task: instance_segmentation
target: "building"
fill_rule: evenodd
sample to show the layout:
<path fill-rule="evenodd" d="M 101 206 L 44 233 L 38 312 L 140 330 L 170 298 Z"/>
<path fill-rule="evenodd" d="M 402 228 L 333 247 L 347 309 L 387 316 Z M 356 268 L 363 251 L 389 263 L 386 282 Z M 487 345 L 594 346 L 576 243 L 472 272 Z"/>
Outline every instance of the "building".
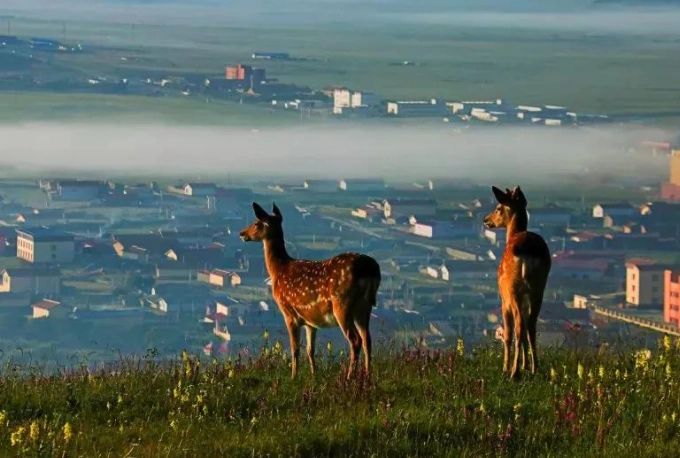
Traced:
<path fill-rule="evenodd" d="M 670 154 L 669 167 L 669 181 L 665 183 L 662 183 L 661 190 L 661 198 L 665 200 L 680 201 L 680 149 L 673 149 Z"/>
<path fill-rule="evenodd" d="M 239 63 L 235 66 L 227 66 L 225 72 L 225 78 L 228 80 L 238 80 L 240 81 L 249 80 L 253 70 L 252 66 L 244 65 Z"/>
<path fill-rule="evenodd" d="M 553 205 L 549 205 L 541 208 L 528 209 L 529 220 L 532 226 L 538 227 L 543 226 L 550 226 L 554 225 L 559 226 L 566 226 L 570 224 L 571 218 L 571 210 L 567 208 L 564 208 Z"/>
<path fill-rule="evenodd" d="M 58 269 L 49 269 L 15 268 L 3 270 L 0 274 L 0 293 L 24 293 L 46 295 L 56 295 L 60 293 L 61 279 L 61 271 Z"/>
<path fill-rule="evenodd" d="M 445 117 L 449 115 L 450 111 L 446 104 L 441 102 L 436 99 L 432 99 L 428 101 L 393 101 L 387 103 L 387 115 L 405 117 Z"/>
<path fill-rule="evenodd" d="M 432 216 L 436 215 L 437 209 L 437 202 L 433 199 L 387 199 L 383 201 L 383 210 L 385 218 L 394 218 L 398 216 L 404 216 L 409 217 L 413 215 L 424 216 Z"/>
<path fill-rule="evenodd" d="M 37 227 L 35 228 L 17 229 L 17 257 L 26 261 L 33 263 L 68 263 L 73 262 L 75 255 L 75 247 L 74 236 L 59 230 L 43 227 Z"/>
<path fill-rule="evenodd" d="M 259 84 L 266 80 L 266 71 L 262 68 L 256 68 L 246 65 L 239 64 L 235 66 L 227 66 L 225 70 L 225 79 L 229 81 L 238 81 L 246 83 L 250 83 Z"/>
<path fill-rule="evenodd" d="M 650 307 L 661 308 L 664 301 L 664 277 L 665 267 L 647 259 L 633 258 L 626 261 L 626 303 L 639 307 Z"/>
<path fill-rule="evenodd" d="M 666 269 L 664 272 L 664 302 L 663 306 L 664 312 L 664 322 L 677 326 L 680 330 L 680 270 L 672 269 Z"/>
<path fill-rule="evenodd" d="M 198 197 L 202 197 L 213 196 L 217 193 L 217 188 L 215 184 L 209 183 L 186 183 L 183 188 L 184 190 L 184 194 L 188 196 Z"/>
<path fill-rule="evenodd" d="M 603 218 L 606 216 L 631 218 L 640 213 L 639 210 L 628 202 L 623 202 L 621 203 L 598 204 L 593 207 L 592 216 L 594 218 Z"/>
<path fill-rule="evenodd" d="M 290 58 L 289 53 L 281 52 L 265 52 L 257 51 L 252 54 L 252 59 L 256 59 L 271 60 L 275 59 L 280 60 L 289 60 Z"/>
<path fill-rule="evenodd" d="M 332 90 L 333 106 L 333 114 L 343 114 L 348 110 L 354 110 L 364 108 L 374 107 L 378 105 L 382 102 L 382 99 L 375 94 L 358 91 L 353 91 L 347 88 L 339 87 Z"/>
<path fill-rule="evenodd" d="M 311 191 L 318 192 L 334 192 L 338 190 L 338 183 L 336 180 L 324 179 L 311 179 L 309 180 L 305 180 L 303 184 L 303 188 Z"/>
<path fill-rule="evenodd" d="M 344 191 L 357 192 L 369 192 L 384 191 L 386 186 L 384 180 L 375 178 L 371 178 L 367 179 L 344 179 L 340 180 L 339 184 L 339 188 Z"/>
<path fill-rule="evenodd" d="M 51 198 L 55 198 L 59 200 L 70 201 L 88 201 L 98 199 L 102 193 L 104 186 L 102 182 L 90 180 L 61 180 L 56 183 L 56 189 L 48 194 Z"/>
<path fill-rule="evenodd" d="M 36 303 L 32 304 L 32 318 L 47 318 L 53 316 L 64 315 L 65 308 L 60 302 L 49 299 L 44 299 Z"/>
<path fill-rule="evenodd" d="M 227 286 L 236 287 L 242 283 L 241 276 L 237 274 L 239 273 L 227 271 L 219 269 L 216 269 L 210 272 L 209 283 L 214 286 L 221 287 L 223 288 Z"/>

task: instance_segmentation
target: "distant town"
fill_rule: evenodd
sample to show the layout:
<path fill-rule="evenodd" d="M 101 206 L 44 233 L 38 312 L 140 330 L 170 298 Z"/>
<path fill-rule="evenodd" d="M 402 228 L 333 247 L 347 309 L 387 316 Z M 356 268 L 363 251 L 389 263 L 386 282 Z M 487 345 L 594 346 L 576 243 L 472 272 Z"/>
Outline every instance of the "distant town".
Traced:
<path fill-rule="evenodd" d="M 378 94 L 367 92 L 357 88 L 338 87 L 312 88 L 298 85 L 293 82 L 282 82 L 275 76 L 268 75 L 265 68 L 239 63 L 226 66 L 221 78 L 204 75 L 181 76 L 150 74 L 146 78 L 135 75 L 112 78 L 94 74 L 74 79 L 71 75 L 59 77 L 59 73 L 40 78 L 22 70 L 36 63 L 48 63 L 53 53 L 87 53 L 89 48 L 80 44 L 67 44 L 55 39 L 34 37 L 26 39 L 11 35 L 0 35 L 0 50 L 8 54 L 7 71 L 0 75 L 1 90 L 30 90 L 131 95 L 196 97 L 204 98 L 207 103 L 218 99 L 257 105 L 270 110 L 285 110 L 298 112 L 302 118 L 323 117 L 348 118 L 383 118 L 387 119 L 408 118 L 438 119 L 448 123 L 519 124 L 542 126 L 572 126 L 615 121 L 610 116 L 599 114 L 575 113 L 566 107 L 551 105 L 515 105 L 504 99 L 469 101 L 449 101 L 435 97 L 423 100 L 408 100 L 386 99 Z M 276 60 L 299 61 L 287 52 L 268 52 L 254 51 L 251 56 L 252 62 Z M 413 62 L 406 61 L 389 64 L 393 66 L 414 66 Z M 119 59 L 124 62 L 137 58 L 120 55 Z"/>
<path fill-rule="evenodd" d="M 253 221 L 252 201 L 268 205 L 274 200 L 282 211 L 289 253 L 298 258 L 323 259 L 344 250 L 370 253 L 382 264 L 383 281 L 371 324 L 378 341 L 420 345 L 431 349 L 453 344 L 459 336 L 471 342 L 495 339 L 500 320 L 495 271 L 505 240 L 503 231 L 484 230 L 480 219 L 495 206 L 489 187 L 442 180 L 395 184 L 381 179 L 312 179 L 294 183 L 213 183 L 209 182 L 137 183 L 49 177 L 33 180 L 4 178 L 0 184 L 0 303 L 4 345 L 12 341 L 45 357 L 88 349 L 100 359 L 111 357 L 110 351 L 174 353 L 186 347 L 212 355 L 233 355 L 261 345 L 265 338 L 287 342 L 283 320 L 272 298 L 261 245 L 242 243 L 237 233 Z M 545 236 L 553 254 L 553 266 L 540 322 L 540 345 L 591 346 L 665 334 L 680 336 L 680 267 L 664 259 L 680 245 L 680 152 L 669 145 L 670 165 L 669 181 L 659 185 L 660 193 L 654 201 L 604 201 L 587 207 L 534 200 L 529 209 L 531 229 Z M 343 337 L 337 328 L 320 333 L 320 340 L 343 345 Z M 662 149 L 667 145 L 661 141 L 652 145 Z"/>

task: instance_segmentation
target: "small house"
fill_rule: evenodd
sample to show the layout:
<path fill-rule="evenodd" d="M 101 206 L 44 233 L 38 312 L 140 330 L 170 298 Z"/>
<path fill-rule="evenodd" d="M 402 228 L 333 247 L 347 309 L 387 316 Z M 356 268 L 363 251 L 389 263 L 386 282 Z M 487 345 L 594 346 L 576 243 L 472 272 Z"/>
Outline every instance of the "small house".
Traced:
<path fill-rule="evenodd" d="M 54 300 L 48 299 L 44 299 L 36 303 L 32 304 L 32 311 L 33 309 L 32 318 L 45 318 L 57 316 L 65 316 L 65 312 L 67 312 L 66 307 L 59 302 Z"/>
<path fill-rule="evenodd" d="M 186 183 L 183 187 L 184 193 L 185 195 L 195 197 L 201 197 L 214 196 L 217 192 L 217 186 L 212 183 Z"/>
<path fill-rule="evenodd" d="M 621 203 L 612 203 L 598 204 L 593 207 L 592 214 L 593 218 L 603 218 L 606 216 L 631 218 L 637 214 L 639 214 L 639 210 L 628 202 L 623 202 Z"/>

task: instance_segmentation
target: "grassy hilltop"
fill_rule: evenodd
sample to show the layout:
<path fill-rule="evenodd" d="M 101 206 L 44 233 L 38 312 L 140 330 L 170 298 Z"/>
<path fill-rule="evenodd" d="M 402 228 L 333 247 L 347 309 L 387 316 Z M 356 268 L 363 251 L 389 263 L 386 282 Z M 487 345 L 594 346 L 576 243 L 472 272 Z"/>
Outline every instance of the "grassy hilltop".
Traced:
<path fill-rule="evenodd" d="M 319 350 L 321 362 L 316 380 L 311 380 L 304 365 L 297 381 L 289 380 L 289 360 L 279 343 L 265 348 L 262 354 L 250 360 L 208 361 L 186 355 L 171 364 L 162 365 L 149 356 L 138 361 L 122 360 L 116 370 L 88 375 L 86 369 L 50 377 L 41 376 L 39 368 L 4 366 L 0 380 L 0 455 L 5 456 L 116 456 L 139 457 L 180 456 L 475 456 L 669 456 L 676 456 L 680 443 L 680 345 L 666 338 L 652 351 L 634 352 L 542 350 L 542 368 L 537 376 L 513 383 L 501 375 L 501 350 L 489 347 L 466 349 L 461 341 L 457 348 L 434 353 L 384 348 L 376 356 L 372 380 L 344 381 L 345 359 L 334 349 Z"/>

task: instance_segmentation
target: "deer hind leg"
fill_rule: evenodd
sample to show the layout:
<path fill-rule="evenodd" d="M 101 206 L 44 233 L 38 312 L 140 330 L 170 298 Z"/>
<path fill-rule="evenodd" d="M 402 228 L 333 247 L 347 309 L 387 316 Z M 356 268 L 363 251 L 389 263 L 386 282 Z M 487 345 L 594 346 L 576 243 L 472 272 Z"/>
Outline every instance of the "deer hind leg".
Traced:
<path fill-rule="evenodd" d="M 354 318 L 348 311 L 347 307 L 338 301 L 333 301 L 333 311 L 337 321 L 350 346 L 350 360 L 347 378 L 350 379 L 355 371 L 359 354 L 360 354 L 362 342 L 361 337 L 354 323 Z"/>
<path fill-rule="evenodd" d="M 315 362 L 314 358 L 315 348 L 316 328 L 308 325 L 305 326 L 306 332 L 306 350 L 310 365 L 311 374 L 314 375 L 315 373 Z"/>
<path fill-rule="evenodd" d="M 518 371 L 520 352 L 522 351 L 523 343 L 526 338 L 526 330 L 524 320 L 516 304 L 514 304 L 515 313 L 513 314 L 515 339 L 514 344 L 514 355 L 512 369 L 510 376 L 511 379 L 515 379 L 519 378 L 519 371 Z"/>
<path fill-rule="evenodd" d="M 528 341 L 531 357 L 531 373 L 534 374 L 538 369 L 538 362 L 536 342 L 537 324 L 538 316 L 542 305 L 543 297 L 543 293 L 542 291 L 533 295 L 531 299 L 531 311 L 527 325 Z"/>
<path fill-rule="evenodd" d="M 286 324 L 288 331 L 290 339 L 290 348 L 292 360 L 292 371 L 291 378 L 295 378 L 297 373 L 299 354 L 300 326 L 296 323 L 291 320 L 286 320 Z"/>
<path fill-rule="evenodd" d="M 362 344 L 364 355 L 364 369 L 367 377 L 370 377 L 370 365 L 372 350 L 372 344 L 369 325 L 371 310 L 370 306 L 366 306 L 356 313 L 354 318 L 354 322 L 360 337 Z"/>
<path fill-rule="evenodd" d="M 510 350 L 510 346 L 512 343 L 513 316 L 509 308 L 505 303 L 502 307 L 503 321 L 503 335 L 504 355 L 503 372 L 509 372 L 510 368 L 509 364 Z"/>

